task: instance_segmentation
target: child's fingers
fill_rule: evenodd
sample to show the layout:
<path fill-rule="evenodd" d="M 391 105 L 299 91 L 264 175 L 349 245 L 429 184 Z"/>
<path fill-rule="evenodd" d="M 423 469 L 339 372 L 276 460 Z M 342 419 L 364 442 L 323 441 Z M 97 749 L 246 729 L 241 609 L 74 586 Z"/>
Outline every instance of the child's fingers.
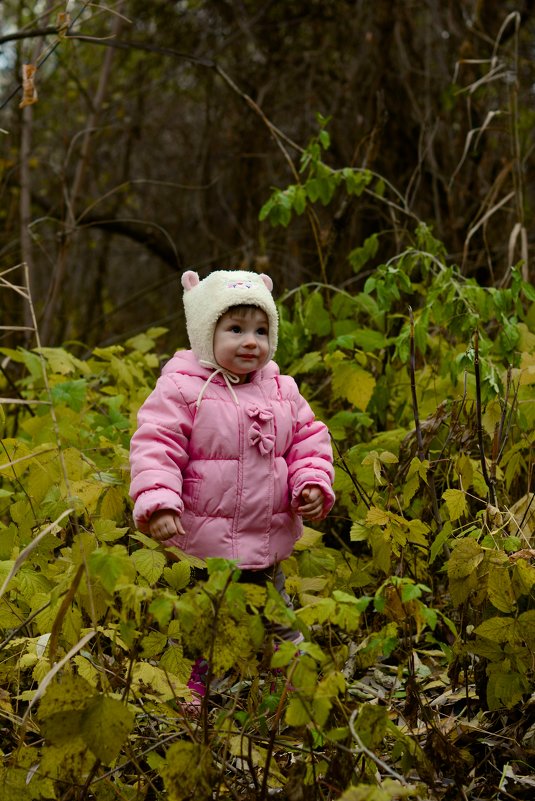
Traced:
<path fill-rule="evenodd" d="M 185 535 L 185 531 L 183 527 L 180 518 L 181 517 L 175 516 L 175 523 L 176 533 L 180 535 Z"/>
<path fill-rule="evenodd" d="M 321 491 L 314 492 L 315 488 L 311 488 L 312 492 L 313 498 L 306 503 L 300 505 L 297 510 L 302 517 L 309 520 L 313 520 L 320 519 L 323 511 L 323 497 Z M 306 488 L 301 495 L 301 499 L 305 499 Z"/>
<path fill-rule="evenodd" d="M 185 533 L 179 516 L 173 513 L 167 513 L 165 514 L 158 514 L 150 521 L 149 528 L 150 534 L 152 538 L 159 542 L 165 541 L 177 535 L 184 535 Z"/>

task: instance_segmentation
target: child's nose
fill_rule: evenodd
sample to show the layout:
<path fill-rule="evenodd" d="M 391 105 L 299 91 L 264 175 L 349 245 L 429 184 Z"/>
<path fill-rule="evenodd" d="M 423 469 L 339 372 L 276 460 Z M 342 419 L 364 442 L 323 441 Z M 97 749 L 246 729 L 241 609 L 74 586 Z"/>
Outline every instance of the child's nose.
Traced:
<path fill-rule="evenodd" d="M 256 338 L 254 334 L 255 333 L 249 332 L 245 334 L 244 343 L 246 347 L 255 347 L 256 345 Z"/>

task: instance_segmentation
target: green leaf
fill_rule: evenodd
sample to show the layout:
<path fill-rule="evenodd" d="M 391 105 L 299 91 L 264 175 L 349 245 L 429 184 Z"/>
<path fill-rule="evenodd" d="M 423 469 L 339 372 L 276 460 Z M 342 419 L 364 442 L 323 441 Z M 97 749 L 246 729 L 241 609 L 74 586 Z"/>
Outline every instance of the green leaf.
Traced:
<path fill-rule="evenodd" d="M 172 567 L 165 567 L 163 571 L 163 576 L 165 580 L 175 591 L 179 592 L 189 585 L 191 574 L 191 569 L 189 563 L 185 562 L 173 562 Z"/>
<path fill-rule="evenodd" d="M 345 182 L 347 194 L 360 196 L 371 181 L 372 177 L 371 173 L 367 170 L 359 171 L 349 168 L 344 168 L 341 173 L 343 179 Z"/>
<path fill-rule="evenodd" d="M 39 705 L 38 717 L 43 735 L 52 742 L 58 743 L 80 734 L 82 717 L 90 702 L 96 695 L 96 690 L 84 679 L 79 676 L 69 674 L 65 674 L 51 683 L 47 689 Z"/>
<path fill-rule="evenodd" d="M 404 583 L 401 588 L 401 598 L 402 602 L 406 602 L 417 599 L 421 597 L 422 593 L 420 586 L 412 583 Z"/>
<path fill-rule="evenodd" d="M 367 328 L 362 328 L 352 332 L 351 336 L 355 344 L 366 352 L 371 353 L 383 349 L 388 345 L 388 341 L 384 334 L 375 330 Z"/>
<path fill-rule="evenodd" d="M 298 215 L 302 215 L 306 208 L 306 204 L 307 200 L 305 188 L 301 186 L 297 186 L 293 200 L 293 207 Z"/>
<path fill-rule="evenodd" d="M 121 538 L 129 531 L 128 527 L 117 527 L 117 526 L 114 520 L 104 519 L 96 519 L 93 525 L 95 534 L 98 540 L 102 542 L 112 542 Z"/>
<path fill-rule="evenodd" d="M 535 610 L 529 610 L 519 615 L 517 622 L 519 636 L 526 644 L 532 653 L 535 649 Z"/>
<path fill-rule="evenodd" d="M 509 659 L 505 659 L 497 664 L 490 664 L 487 669 L 489 679 L 487 689 L 487 698 L 489 709 L 494 710 L 504 707 L 511 708 L 521 702 L 522 698 L 528 691 L 530 686 L 527 677 L 513 670 Z"/>
<path fill-rule="evenodd" d="M 287 725 L 297 727 L 305 726 L 310 723 L 310 705 L 306 703 L 297 695 L 293 695 L 291 698 L 286 710 L 285 721 Z"/>
<path fill-rule="evenodd" d="M 317 351 L 313 351 L 306 353 L 303 357 L 292 363 L 288 369 L 287 373 L 292 376 L 299 374 L 305 374 L 316 371 L 323 363 L 323 358 L 321 352 Z"/>
<path fill-rule="evenodd" d="M 183 741 L 172 744 L 167 750 L 165 762 L 159 767 L 159 771 L 164 781 L 167 801 L 185 801 L 193 798 L 197 801 L 210 801 L 213 797 L 213 786 L 216 775 L 213 764 L 211 747 L 199 743 Z"/>
<path fill-rule="evenodd" d="M 398 801 L 405 798 L 419 798 L 421 793 L 419 786 L 401 784 L 399 781 L 386 778 L 381 780 L 380 787 L 365 783 L 356 785 L 352 785 L 339 797 L 338 801 Z"/>
<path fill-rule="evenodd" d="M 163 654 L 159 663 L 162 670 L 171 673 L 179 678 L 184 684 L 189 680 L 191 672 L 192 664 L 191 660 L 185 658 L 181 647 L 175 644 L 170 646 Z"/>
<path fill-rule="evenodd" d="M 151 658 L 161 653 L 167 644 L 167 636 L 157 631 L 151 631 L 141 639 L 142 651 L 142 656 L 145 658 Z"/>
<path fill-rule="evenodd" d="M 381 458 L 377 452 L 378 451 L 370 451 L 364 458 L 362 461 L 362 465 L 371 465 L 373 468 L 373 472 L 375 476 L 375 479 L 378 485 L 381 486 L 386 483 L 381 473 L 382 469 L 382 463 Z M 368 518 L 366 522 L 370 522 Z M 385 525 L 380 523 L 379 525 Z"/>
<path fill-rule="evenodd" d="M 174 601 L 172 598 L 160 595 L 153 599 L 150 604 L 149 609 L 150 613 L 154 616 L 160 626 L 164 626 L 168 624 L 174 612 Z"/>
<path fill-rule="evenodd" d="M 310 295 L 306 300 L 304 306 L 304 319 L 305 325 L 309 333 L 324 336 L 330 334 L 331 328 L 331 321 L 330 316 L 324 306 L 322 295 L 318 291 Z"/>
<path fill-rule="evenodd" d="M 118 580 L 120 577 L 129 575 L 128 567 L 125 556 L 108 552 L 103 550 L 97 550 L 90 554 L 88 562 L 91 574 L 99 579 L 102 585 L 109 593 L 113 593 Z"/>
<path fill-rule="evenodd" d="M 162 575 L 166 562 L 166 558 L 164 554 L 159 551 L 144 548 L 134 552 L 131 556 L 131 558 L 139 574 L 145 578 L 150 585 L 155 584 Z"/>
<path fill-rule="evenodd" d="M 134 724 L 134 714 L 125 704 L 117 699 L 105 695 L 101 695 L 90 703 L 82 718 L 81 725 L 81 734 L 84 741 L 93 753 L 105 765 L 111 764 L 118 756 Z"/>
<path fill-rule="evenodd" d="M 54 385 L 51 390 L 52 397 L 55 404 L 63 403 L 78 412 L 82 409 L 85 403 L 87 388 L 87 383 L 86 379 L 79 379 Z"/>
<path fill-rule="evenodd" d="M 362 246 L 354 249 L 348 254 L 348 259 L 355 273 L 357 273 L 365 266 L 368 261 L 376 255 L 378 248 L 378 234 L 374 233 L 364 241 Z"/>
<path fill-rule="evenodd" d="M 465 453 L 460 453 L 455 462 L 455 468 L 460 480 L 461 487 L 466 491 L 472 485 L 474 472 L 472 461 Z"/>
<path fill-rule="evenodd" d="M 444 551 L 444 546 L 448 541 L 452 534 L 451 524 L 448 520 L 433 541 L 431 545 L 429 559 L 429 564 L 431 565 L 440 553 Z"/>
<path fill-rule="evenodd" d="M 327 150 L 330 146 L 330 136 L 327 130 L 321 130 L 318 135 L 318 139 L 320 143 L 324 150 Z"/>
<path fill-rule="evenodd" d="M 363 744 L 369 749 L 375 751 L 381 744 L 385 736 L 388 722 L 388 710 L 382 706 L 373 706 L 370 704 L 363 704 L 356 718 L 354 726 Z"/>
<path fill-rule="evenodd" d="M 123 494 L 118 487 L 110 486 L 99 496 L 98 511 L 103 518 L 119 522 L 123 522 L 125 509 L 125 499 Z"/>

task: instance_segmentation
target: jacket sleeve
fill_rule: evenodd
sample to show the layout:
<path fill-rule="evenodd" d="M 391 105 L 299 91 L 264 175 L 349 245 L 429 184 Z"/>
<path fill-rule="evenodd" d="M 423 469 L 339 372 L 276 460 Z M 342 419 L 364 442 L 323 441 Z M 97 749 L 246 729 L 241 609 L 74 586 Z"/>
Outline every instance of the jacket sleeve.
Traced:
<path fill-rule="evenodd" d="M 323 517 L 327 515 L 334 503 L 335 497 L 332 487 L 334 477 L 333 456 L 329 432 L 325 424 L 315 418 L 313 411 L 303 397 L 297 392 L 296 406 L 297 410 L 297 423 L 292 443 L 286 454 L 292 508 L 297 508 L 302 490 L 308 485 L 318 485 L 322 491 L 324 498 Z"/>
<path fill-rule="evenodd" d="M 138 427 L 131 440 L 130 449 L 131 482 L 130 495 L 134 502 L 134 522 L 141 532 L 148 533 L 148 521 L 155 512 L 165 509 L 181 514 L 183 510 L 182 491 L 183 471 L 189 460 L 188 447 L 194 417 L 173 378 L 168 375 L 159 378 L 154 390 L 141 407 L 138 414 Z"/>

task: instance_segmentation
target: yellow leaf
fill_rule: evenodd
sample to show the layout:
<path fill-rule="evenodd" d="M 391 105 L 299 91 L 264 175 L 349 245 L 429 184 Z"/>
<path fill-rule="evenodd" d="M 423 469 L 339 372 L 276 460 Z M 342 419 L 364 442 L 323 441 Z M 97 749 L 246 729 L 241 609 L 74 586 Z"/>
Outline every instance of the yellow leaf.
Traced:
<path fill-rule="evenodd" d="M 472 484 L 473 480 L 473 466 L 469 457 L 464 454 L 460 454 L 457 459 L 455 466 L 457 474 L 458 474 L 461 488 L 466 491 Z"/>
<path fill-rule="evenodd" d="M 370 525 L 376 525 L 383 526 L 388 524 L 390 520 L 389 513 L 377 507 L 373 506 L 368 510 L 366 517 L 366 522 Z"/>
<path fill-rule="evenodd" d="M 410 542 L 424 546 L 428 546 L 428 540 L 429 526 L 422 521 L 415 519 L 408 522 L 409 533 L 407 539 Z"/>
<path fill-rule="evenodd" d="M 345 398 L 360 410 L 365 411 L 372 396 L 376 383 L 374 377 L 368 372 L 354 362 L 349 361 L 345 361 L 333 366 L 333 376 L 332 385 L 335 396 Z"/>
<path fill-rule="evenodd" d="M 385 482 L 381 475 L 381 471 L 382 467 L 380 457 L 377 451 L 373 450 L 366 455 L 362 461 L 363 466 L 371 465 L 373 468 L 374 474 L 378 485 L 384 485 Z"/>
<path fill-rule="evenodd" d="M 465 493 L 461 490 L 453 489 L 446 489 L 442 496 L 446 504 L 451 522 L 458 519 L 467 512 L 467 506 Z"/>
<path fill-rule="evenodd" d="M 493 436 L 496 427 L 500 421 L 502 413 L 501 406 L 497 400 L 493 400 L 488 404 L 482 417 L 483 426 L 486 432 L 491 436 Z"/>
<path fill-rule="evenodd" d="M 489 639 L 495 642 L 507 642 L 512 639 L 513 627 L 511 618 L 505 617 L 493 617 L 484 621 L 475 629 L 475 633 L 479 636 Z"/>
<path fill-rule="evenodd" d="M 526 385 L 535 383 L 535 354 L 524 352 L 521 357 L 520 374 L 520 385 Z"/>
<path fill-rule="evenodd" d="M 191 691 L 187 687 L 174 676 L 146 662 L 138 662 L 134 667 L 133 672 L 132 685 L 135 690 L 141 694 L 153 697 L 159 697 L 163 700 L 172 700 L 177 696 L 181 698 L 191 698 Z"/>
<path fill-rule="evenodd" d="M 484 550 L 475 540 L 467 538 L 459 541 L 454 547 L 447 565 L 447 570 L 449 578 L 459 579 L 473 575 L 478 565 L 484 560 Z"/>
<path fill-rule="evenodd" d="M 82 737 L 92 752 L 103 764 L 108 765 L 117 758 L 127 737 L 134 725 L 134 714 L 127 706 L 118 699 L 105 695 L 101 695 L 90 702 L 83 717 L 82 728 Z"/>
<path fill-rule="evenodd" d="M 506 613 L 513 612 L 516 608 L 516 600 L 511 581 L 507 564 L 502 566 L 491 564 L 489 568 L 488 587 L 488 597 L 494 607 L 500 611 Z"/>
<path fill-rule="evenodd" d="M 356 521 L 354 521 L 351 527 L 350 532 L 350 540 L 355 542 L 362 541 L 366 541 L 368 537 L 369 531 L 367 527 L 363 523 Z"/>
<path fill-rule="evenodd" d="M 107 489 L 103 495 L 100 502 L 99 512 L 102 518 L 118 522 L 122 521 L 124 514 L 124 500 L 123 496 L 118 488 L 112 486 Z"/>

